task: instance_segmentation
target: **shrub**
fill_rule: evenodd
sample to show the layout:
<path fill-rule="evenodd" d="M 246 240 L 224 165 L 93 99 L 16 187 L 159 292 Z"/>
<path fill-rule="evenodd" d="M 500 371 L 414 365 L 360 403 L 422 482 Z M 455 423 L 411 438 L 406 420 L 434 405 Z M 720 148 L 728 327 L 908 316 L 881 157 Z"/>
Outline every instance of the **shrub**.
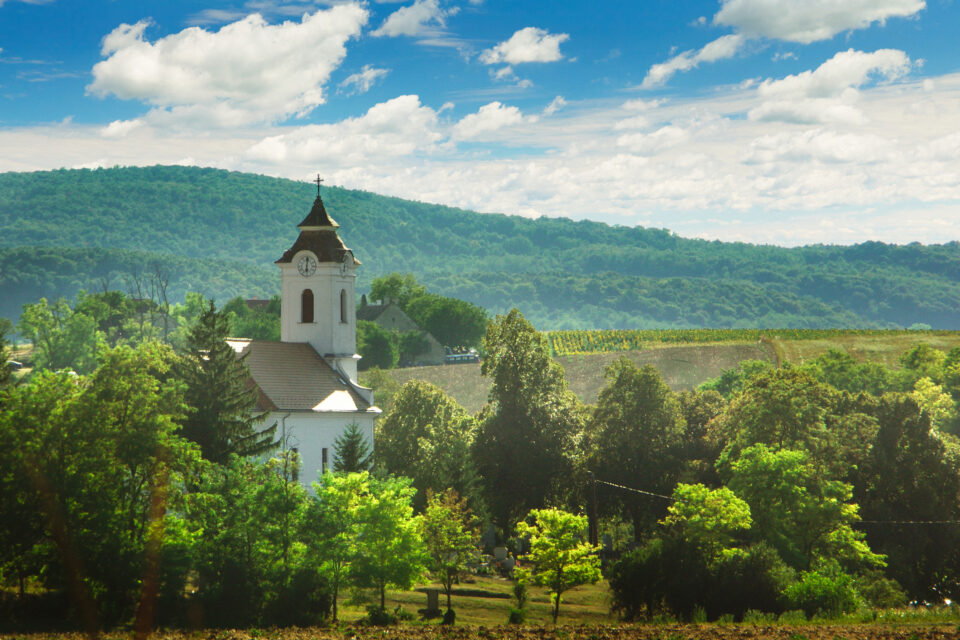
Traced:
<path fill-rule="evenodd" d="M 907 602 L 907 597 L 900 585 L 894 580 L 885 577 L 881 571 L 872 571 L 857 579 L 857 588 L 859 592 L 871 607 L 877 609 L 894 608 L 904 606 Z"/>
<path fill-rule="evenodd" d="M 626 620 L 636 620 L 643 616 L 650 618 L 662 599 L 664 590 L 662 568 L 662 541 L 655 540 L 625 555 L 610 567 L 608 576 L 612 597 L 611 608 Z"/>
<path fill-rule="evenodd" d="M 304 567 L 297 569 L 290 579 L 267 604 L 263 624 L 282 626 L 311 626 L 317 624 L 330 615 L 332 604 L 332 594 L 328 583 L 315 569 Z"/>
<path fill-rule="evenodd" d="M 515 624 L 519 625 L 524 623 L 526 618 L 526 613 L 525 609 L 519 609 L 511 606 L 508 621 L 509 624 Z"/>
<path fill-rule="evenodd" d="M 363 621 L 364 624 L 371 626 L 391 626 L 398 624 L 398 616 L 393 612 L 388 611 L 378 605 L 368 605 L 366 608 L 367 614 Z"/>
<path fill-rule="evenodd" d="M 777 614 L 750 609 L 744 613 L 742 620 L 744 623 L 761 624 L 769 624 L 777 620 Z"/>
<path fill-rule="evenodd" d="M 851 612 L 858 608 L 860 601 L 852 578 L 834 564 L 821 567 L 816 570 L 803 572 L 800 580 L 787 588 L 784 594 L 791 606 L 802 610 L 808 619 L 816 615 L 827 617 L 837 617 L 844 613 Z"/>
<path fill-rule="evenodd" d="M 724 555 L 711 569 L 711 587 L 706 604 L 711 620 L 723 614 L 733 614 L 736 620 L 742 620 L 749 609 L 777 614 L 783 610 L 781 593 L 795 580 L 794 571 L 788 567 L 773 548 L 762 543 L 752 546 L 744 551 L 737 551 Z"/>

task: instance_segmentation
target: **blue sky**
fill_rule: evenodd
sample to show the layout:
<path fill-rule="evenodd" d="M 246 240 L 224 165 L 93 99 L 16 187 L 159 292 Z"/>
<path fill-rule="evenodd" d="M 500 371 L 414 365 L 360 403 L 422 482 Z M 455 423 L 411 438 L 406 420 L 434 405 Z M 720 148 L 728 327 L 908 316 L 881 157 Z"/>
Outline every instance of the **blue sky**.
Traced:
<path fill-rule="evenodd" d="M 960 58 L 957 52 L 958 9 L 951 0 L 857 0 L 567 1 L 427 0 L 339 2 L 265 0 L 203 1 L 0 0 L 0 171 L 124 165 L 193 164 L 303 179 L 322 173 L 330 184 L 473 209 L 531 216 L 560 216 L 668 228 L 684 236 L 783 244 L 848 243 L 866 240 L 940 242 L 960 239 Z"/>

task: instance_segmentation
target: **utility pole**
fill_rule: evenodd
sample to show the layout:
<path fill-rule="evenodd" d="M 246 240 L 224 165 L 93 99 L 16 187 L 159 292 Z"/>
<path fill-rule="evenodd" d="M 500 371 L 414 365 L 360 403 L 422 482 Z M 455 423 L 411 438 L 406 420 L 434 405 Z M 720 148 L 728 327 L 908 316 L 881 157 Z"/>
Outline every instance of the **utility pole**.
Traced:
<path fill-rule="evenodd" d="M 589 545 L 598 546 L 598 515 L 597 508 L 596 479 L 592 471 L 587 471 L 587 475 L 589 484 L 588 491 L 588 503 L 587 507 L 588 521 L 588 529 Z"/>

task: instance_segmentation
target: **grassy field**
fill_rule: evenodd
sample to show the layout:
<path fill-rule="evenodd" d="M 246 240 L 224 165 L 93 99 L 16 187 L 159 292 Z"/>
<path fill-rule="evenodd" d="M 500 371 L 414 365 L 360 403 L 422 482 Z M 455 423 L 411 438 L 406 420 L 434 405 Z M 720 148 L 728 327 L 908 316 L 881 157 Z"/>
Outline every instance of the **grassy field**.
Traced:
<path fill-rule="evenodd" d="M 493 626 L 506 624 L 511 607 L 515 605 L 512 595 L 513 583 L 509 580 L 496 577 L 477 576 L 454 587 L 451 604 L 457 615 L 457 624 L 480 626 Z M 609 589 L 604 581 L 595 585 L 585 585 L 563 593 L 559 623 L 578 624 L 611 624 L 617 620 L 610 612 Z M 552 605 L 546 590 L 540 587 L 530 586 L 527 608 L 527 622 L 534 625 L 551 623 L 552 618 Z M 399 606 L 405 611 L 418 617 L 418 611 L 426 607 L 427 597 L 422 587 L 415 591 L 388 592 L 387 608 L 392 610 Z M 357 622 L 367 613 L 361 606 L 347 604 L 342 610 L 341 617 L 346 622 Z M 440 590 L 440 606 L 445 609 L 445 598 L 441 585 L 427 585 Z"/>
<path fill-rule="evenodd" d="M 900 354 L 920 342 L 944 351 L 960 345 L 960 331 L 907 332 L 903 331 L 834 331 L 784 332 L 726 331 L 712 334 L 703 330 L 690 333 L 702 339 L 723 335 L 730 339 L 712 342 L 680 343 L 681 332 L 671 332 L 675 342 L 646 342 L 641 350 L 612 351 L 555 356 L 555 360 L 564 367 L 569 386 L 584 403 L 593 403 L 604 384 L 603 370 L 621 355 L 640 365 L 651 364 L 660 371 L 668 385 L 675 390 L 691 389 L 748 359 L 765 360 L 774 363 L 801 363 L 813 359 L 832 348 L 841 349 L 861 361 L 872 361 L 896 368 Z M 470 412 L 477 412 L 486 401 L 489 391 L 489 381 L 481 376 L 479 364 L 455 365 L 398 369 L 389 372 L 400 385 L 412 379 L 421 379 L 435 384 L 455 399 Z"/>

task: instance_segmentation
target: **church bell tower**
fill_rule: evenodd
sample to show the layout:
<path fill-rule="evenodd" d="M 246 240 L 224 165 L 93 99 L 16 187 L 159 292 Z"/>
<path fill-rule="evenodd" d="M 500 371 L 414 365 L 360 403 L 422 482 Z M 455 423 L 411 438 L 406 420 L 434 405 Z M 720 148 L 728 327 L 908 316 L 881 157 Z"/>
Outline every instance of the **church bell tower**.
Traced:
<path fill-rule="evenodd" d="M 356 352 L 356 320 L 354 290 L 357 266 L 361 263 L 355 259 L 351 250 L 344 245 L 337 233 L 339 226 L 326 210 L 320 195 L 320 184 L 322 180 L 317 177 L 317 197 L 308 215 L 298 226 L 300 233 L 296 241 L 276 263 L 281 268 L 281 342 L 308 342 L 336 370 L 355 384 L 357 380 L 357 364 L 360 357 Z"/>

